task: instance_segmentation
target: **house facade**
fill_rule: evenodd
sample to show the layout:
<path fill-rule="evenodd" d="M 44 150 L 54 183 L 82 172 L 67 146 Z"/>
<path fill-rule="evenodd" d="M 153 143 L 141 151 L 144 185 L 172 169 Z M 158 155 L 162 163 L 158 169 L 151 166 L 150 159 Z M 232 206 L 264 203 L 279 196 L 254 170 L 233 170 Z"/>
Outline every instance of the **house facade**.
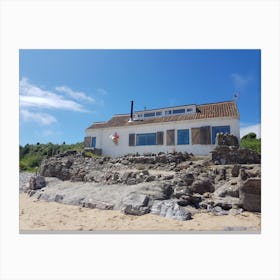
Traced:
<path fill-rule="evenodd" d="M 234 135 L 239 139 L 240 135 L 239 124 L 239 113 L 236 105 L 234 101 L 227 101 L 225 102 L 197 105 L 193 104 L 133 112 L 133 101 L 130 114 L 115 115 L 107 122 L 94 123 L 86 129 L 86 136 L 84 142 L 85 147 L 101 149 L 103 155 L 115 157 L 127 154 L 144 153 L 175 152 L 187 152 L 196 155 L 207 155 L 215 148 L 216 133 L 229 133 Z"/>

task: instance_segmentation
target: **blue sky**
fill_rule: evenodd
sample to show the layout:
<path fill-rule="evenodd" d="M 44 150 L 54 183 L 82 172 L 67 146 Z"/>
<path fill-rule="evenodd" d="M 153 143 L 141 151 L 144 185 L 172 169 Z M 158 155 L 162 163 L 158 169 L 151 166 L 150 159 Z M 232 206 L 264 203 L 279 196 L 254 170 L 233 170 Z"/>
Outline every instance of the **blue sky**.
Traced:
<path fill-rule="evenodd" d="M 108 120 L 114 114 L 130 112 L 130 100 L 135 100 L 135 110 L 149 109 L 186 104 L 200 104 L 232 100 L 235 92 L 239 93 L 237 104 L 240 114 L 241 135 L 254 131 L 260 138 L 261 108 L 261 50 L 19 50 L 20 140 L 20 144 L 47 143 L 74 143 L 83 141 L 85 134 L 85 129 L 93 122 Z"/>

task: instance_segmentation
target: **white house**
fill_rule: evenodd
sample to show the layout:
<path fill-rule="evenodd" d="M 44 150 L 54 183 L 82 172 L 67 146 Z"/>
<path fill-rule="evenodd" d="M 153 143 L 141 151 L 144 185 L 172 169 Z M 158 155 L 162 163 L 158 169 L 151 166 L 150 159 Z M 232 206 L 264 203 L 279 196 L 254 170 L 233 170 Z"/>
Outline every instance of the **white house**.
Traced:
<path fill-rule="evenodd" d="M 114 115 L 109 121 L 105 122 L 94 123 L 86 129 L 85 147 L 101 149 L 103 155 L 115 157 L 133 153 L 137 153 L 141 154 L 149 152 L 156 153 L 163 152 L 184 151 L 198 155 L 206 155 L 214 149 L 216 134 L 220 132 L 233 134 L 239 139 L 240 135 L 239 124 L 239 113 L 236 105 L 234 101 L 229 101 L 216 103 L 197 105 L 186 105 L 133 112 L 133 100 L 131 103 L 131 114 L 126 114 Z"/>

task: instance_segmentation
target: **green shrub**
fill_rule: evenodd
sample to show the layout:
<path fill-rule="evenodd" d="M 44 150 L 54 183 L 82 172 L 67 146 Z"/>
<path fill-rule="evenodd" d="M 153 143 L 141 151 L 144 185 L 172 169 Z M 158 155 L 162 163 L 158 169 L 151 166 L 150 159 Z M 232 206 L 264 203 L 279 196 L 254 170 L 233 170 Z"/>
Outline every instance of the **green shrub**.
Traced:
<path fill-rule="evenodd" d="M 34 172 L 35 168 L 39 167 L 42 160 L 44 156 L 50 157 L 66 151 L 71 150 L 82 151 L 83 149 L 83 142 L 81 142 L 74 144 L 65 144 L 65 141 L 62 145 L 54 144 L 50 142 L 46 144 L 40 144 L 39 142 L 34 145 L 28 144 L 24 146 L 19 146 L 20 166 L 19 166 L 21 171 L 22 170 Z"/>
<path fill-rule="evenodd" d="M 256 138 L 256 134 L 254 133 L 250 133 L 242 137 L 240 144 L 240 147 L 243 148 L 247 148 L 255 151 L 259 154 L 261 154 L 261 138 L 257 139 Z"/>

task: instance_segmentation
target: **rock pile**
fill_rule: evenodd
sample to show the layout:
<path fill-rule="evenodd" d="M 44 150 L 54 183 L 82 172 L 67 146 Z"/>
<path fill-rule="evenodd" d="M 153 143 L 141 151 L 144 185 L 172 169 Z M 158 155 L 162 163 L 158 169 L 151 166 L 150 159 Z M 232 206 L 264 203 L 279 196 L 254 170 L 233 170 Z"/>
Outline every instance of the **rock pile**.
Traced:
<path fill-rule="evenodd" d="M 221 134 L 217 134 L 216 141 L 216 145 L 215 149 L 211 152 L 212 156 L 212 161 L 216 164 L 223 164 L 221 165 L 230 164 L 237 164 L 235 163 L 244 164 L 259 164 L 261 161 L 261 156 L 253 150 L 244 148 L 239 148 L 239 145 L 237 137 L 233 135 L 220 133 Z"/>
<path fill-rule="evenodd" d="M 261 175 L 260 164 L 240 164 L 214 165 L 209 158 L 197 159 L 188 154 L 179 153 L 169 154 L 153 154 L 141 156 L 133 155 L 118 158 L 100 157 L 94 158 L 86 157 L 82 154 L 72 152 L 45 159 L 42 163 L 39 177 L 31 178 L 29 194 L 41 199 L 79 205 L 83 207 L 120 210 L 129 215 L 143 215 L 147 213 L 151 213 L 174 219 L 183 220 L 191 219 L 194 212 L 209 212 L 215 215 L 234 215 L 239 214 L 244 210 L 261 212 L 260 202 L 261 198 Z M 56 177 L 55 186 L 51 187 L 53 181 L 47 178 L 47 186 L 43 188 L 44 177 Z M 69 182 L 66 186 L 63 181 Z"/>

